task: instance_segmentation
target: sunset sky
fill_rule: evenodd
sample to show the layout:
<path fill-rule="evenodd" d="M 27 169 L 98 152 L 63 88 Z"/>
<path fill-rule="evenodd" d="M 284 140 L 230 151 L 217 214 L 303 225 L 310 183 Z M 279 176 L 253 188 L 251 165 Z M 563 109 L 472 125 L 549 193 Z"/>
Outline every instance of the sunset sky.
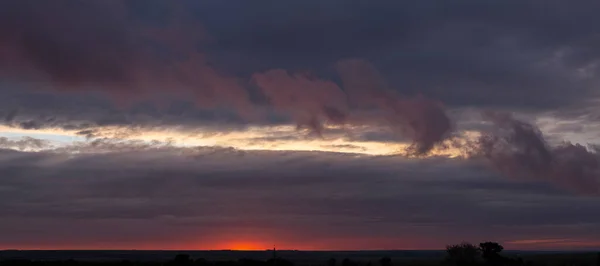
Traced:
<path fill-rule="evenodd" d="M 369 249 L 442 249 L 449 243 L 496 241 L 511 249 L 600 249 L 600 93 L 600 1 L 488 0 L 251 1 L 247 0 L 1 0 L 0 5 L 0 249 L 269 249 L 342 250 Z"/>

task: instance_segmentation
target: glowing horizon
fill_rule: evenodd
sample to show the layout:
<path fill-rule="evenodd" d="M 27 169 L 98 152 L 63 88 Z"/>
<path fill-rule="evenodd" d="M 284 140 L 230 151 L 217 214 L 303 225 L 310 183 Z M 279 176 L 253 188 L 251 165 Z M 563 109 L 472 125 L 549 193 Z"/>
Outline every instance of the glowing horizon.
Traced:
<path fill-rule="evenodd" d="M 233 242 L 211 245 L 182 245 L 176 244 L 170 245 L 150 244 L 146 243 L 122 245 L 113 243 L 97 244 L 49 245 L 32 245 L 0 246 L 0 250 L 66 250 L 128 250 L 151 251 L 157 250 L 172 251 L 241 251 L 271 251 L 275 248 L 278 251 L 354 251 L 409 250 L 444 250 L 446 246 L 419 246 L 403 245 L 389 246 L 385 245 L 378 248 L 353 246 L 344 245 L 340 247 L 333 246 L 325 247 L 316 243 L 292 244 L 284 244 L 280 245 L 263 243 L 259 241 L 233 241 Z M 537 240 L 518 240 L 499 242 L 508 250 L 546 251 L 559 250 L 594 250 L 600 247 L 600 241 L 585 239 L 541 239 Z M 470 242 L 477 245 L 480 242 Z M 446 243 L 449 244 L 459 244 L 457 243 Z"/>

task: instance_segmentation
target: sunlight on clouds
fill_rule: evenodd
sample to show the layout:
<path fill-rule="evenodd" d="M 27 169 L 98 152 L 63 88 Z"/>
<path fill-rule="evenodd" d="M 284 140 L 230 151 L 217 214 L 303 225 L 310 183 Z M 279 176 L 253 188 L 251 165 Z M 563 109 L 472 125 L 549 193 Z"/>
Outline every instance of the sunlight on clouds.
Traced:
<path fill-rule="evenodd" d="M 229 147 L 242 150 L 302 151 L 314 151 L 352 153 L 371 155 L 386 155 L 403 154 L 411 143 L 392 141 L 372 141 L 348 138 L 348 132 L 365 130 L 365 127 L 347 128 L 343 130 L 338 127 L 329 127 L 333 132 L 322 138 L 312 136 L 308 130 L 298 130 L 296 126 L 290 125 L 282 126 L 253 126 L 240 130 L 220 131 L 208 128 L 164 127 L 120 127 L 116 126 L 98 127 L 88 131 L 92 139 L 105 139 L 123 141 L 138 141 L 148 143 L 158 143 L 171 145 L 177 147 L 213 146 L 224 147 Z M 4 126 L 0 126 L 0 135 L 10 138 L 29 137 L 45 140 L 57 147 L 64 146 L 70 143 L 80 143 L 86 141 L 86 137 L 76 130 L 66 130 L 58 128 L 49 128 L 33 130 L 28 130 Z M 463 155 L 457 148 L 434 148 L 429 155 L 438 156 L 456 157 Z"/>
<path fill-rule="evenodd" d="M 13 138 L 20 138 L 26 136 L 33 138 L 46 140 L 58 144 L 65 144 L 70 143 L 76 141 L 84 141 L 86 137 L 79 136 L 75 134 L 61 130 L 27 130 L 16 128 L 8 127 L 4 125 L 0 125 L 0 137 Z"/>

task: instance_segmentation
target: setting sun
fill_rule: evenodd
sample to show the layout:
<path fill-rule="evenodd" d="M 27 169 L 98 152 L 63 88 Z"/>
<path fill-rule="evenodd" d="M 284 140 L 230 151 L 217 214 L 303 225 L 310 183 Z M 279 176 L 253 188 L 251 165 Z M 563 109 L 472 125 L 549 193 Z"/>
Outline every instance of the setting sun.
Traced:
<path fill-rule="evenodd" d="M 228 245 L 227 244 L 227 249 L 239 251 L 246 251 L 265 250 L 270 248 L 268 246 L 261 243 L 253 242 L 234 242 Z"/>

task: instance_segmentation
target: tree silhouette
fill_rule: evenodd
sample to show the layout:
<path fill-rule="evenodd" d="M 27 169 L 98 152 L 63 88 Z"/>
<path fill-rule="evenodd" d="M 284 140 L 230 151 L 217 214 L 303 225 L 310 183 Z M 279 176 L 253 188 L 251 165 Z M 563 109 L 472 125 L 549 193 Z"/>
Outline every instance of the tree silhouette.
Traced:
<path fill-rule="evenodd" d="M 267 261 L 267 265 L 280 266 L 294 266 L 294 263 L 288 260 L 286 260 L 282 258 L 272 258 Z"/>
<path fill-rule="evenodd" d="M 345 258 L 342 262 L 342 266 L 353 266 L 356 264 L 348 258 Z"/>
<path fill-rule="evenodd" d="M 192 262 L 190 255 L 186 254 L 179 254 L 177 255 L 176 255 L 172 262 L 175 265 L 182 265 L 191 264 Z"/>
<path fill-rule="evenodd" d="M 455 245 L 450 245 L 446 247 L 447 256 L 446 259 L 447 262 L 458 266 L 471 265 L 475 264 L 479 255 L 479 248 L 474 245 L 467 242 L 463 242 L 463 243 Z"/>
<path fill-rule="evenodd" d="M 212 264 L 207 260 L 203 258 L 199 258 L 194 261 L 194 263 L 195 265 L 200 266 L 207 266 Z"/>
<path fill-rule="evenodd" d="M 499 253 L 504 249 L 503 246 L 495 242 L 484 242 L 479 244 L 479 249 L 481 250 L 483 259 L 490 264 L 496 265 L 501 263 L 503 258 Z"/>
<path fill-rule="evenodd" d="M 383 266 L 392 266 L 392 260 L 388 257 L 384 257 L 380 259 L 380 265 Z"/>
<path fill-rule="evenodd" d="M 327 262 L 327 266 L 336 266 L 336 259 L 334 258 L 330 258 Z"/>

